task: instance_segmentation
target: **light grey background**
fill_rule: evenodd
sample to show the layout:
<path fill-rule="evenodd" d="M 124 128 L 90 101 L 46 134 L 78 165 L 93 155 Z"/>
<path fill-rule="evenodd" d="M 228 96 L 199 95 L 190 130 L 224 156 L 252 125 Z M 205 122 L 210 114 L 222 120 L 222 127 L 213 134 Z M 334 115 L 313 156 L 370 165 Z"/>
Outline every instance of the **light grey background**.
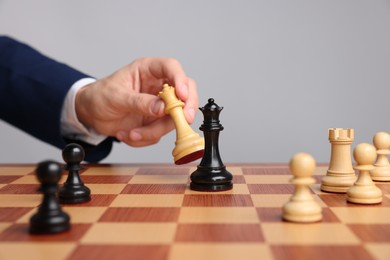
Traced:
<path fill-rule="evenodd" d="M 372 142 L 373 135 L 378 131 L 389 131 L 390 57 L 390 1 L 380 0 L 331 0 L 317 1 L 313 0 L 231 1 L 187 1 L 171 0 L 113 1 L 72 0 L 64 1 L 42 0 L 0 0 L 0 33 L 10 35 L 28 43 L 44 53 L 98 78 L 105 76 L 135 59 L 144 56 L 165 56 L 177 58 L 181 62 L 187 73 L 197 81 L 201 105 L 206 104 L 208 98 L 213 97 L 217 104 L 224 107 L 220 119 L 225 128 L 220 137 L 221 156 L 224 162 L 287 162 L 293 154 L 303 151 L 311 153 L 319 162 L 329 161 L 330 145 L 327 138 L 327 129 L 333 127 L 355 128 L 356 137 L 354 145 L 361 142 Z M 60 151 L 29 136 L 0 121 L 0 162 L 9 163 L 37 162 L 44 159 L 61 159 Z M 113 152 L 104 162 L 112 163 L 153 162 L 172 162 L 171 152 L 174 144 L 175 134 L 171 133 L 163 138 L 157 145 L 145 148 L 130 148 L 122 144 L 115 145 Z M 198 113 L 193 128 L 197 131 L 204 117 Z"/>

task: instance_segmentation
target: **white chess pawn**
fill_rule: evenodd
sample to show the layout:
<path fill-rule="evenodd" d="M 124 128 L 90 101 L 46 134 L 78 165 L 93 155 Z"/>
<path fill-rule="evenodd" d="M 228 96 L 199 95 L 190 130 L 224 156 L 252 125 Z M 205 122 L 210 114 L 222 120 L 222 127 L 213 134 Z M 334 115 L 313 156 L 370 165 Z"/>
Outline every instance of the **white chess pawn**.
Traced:
<path fill-rule="evenodd" d="M 377 160 L 375 164 L 374 163 L 375 169 L 370 172 L 371 176 L 372 179 L 376 181 L 390 181 L 390 164 L 388 159 L 388 155 L 390 154 L 389 146 L 390 148 L 390 134 L 386 132 L 377 132 L 373 139 L 373 143 L 377 150 Z"/>
<path fill-rule="evenodd" d="M 283 211 L 283 219 L 287 221 L 294 222 L 299 222 L 303 223 L 320 221 L 322 218 L 322 208 L 314 200 L 309 188 L 309 185 L 315 183 L 315 180 L 311 177 L 316 167 L 316 163 L 314 159 L 310 154 L 304 153 L 297 153 L 290 161 L 290 170 L 294 177 L 289 181 L 295 185 L 295 189 L 294 193 L 290 199 L 290 201 L 285 204 L 282 209 Z"/>
<path fill-rule="evenodd" d="M 354 158 L 358 165 L 353 168 L 358 171 L 359 171 L 358 178 L 354 185 L 348 189 L 347 194 L 347 201 L 349 202 L 361 204 L 376 204 L 382 202 L 382 191 L 377 187 L 375 185 L 371 178 L 370 173 L 371 169 L 372 170 L 376 168 L 372 165 L 376 158 L 376 151 L 375 147 L 367 143 L 361 143 L 355 147 L 353 154 Z"/>

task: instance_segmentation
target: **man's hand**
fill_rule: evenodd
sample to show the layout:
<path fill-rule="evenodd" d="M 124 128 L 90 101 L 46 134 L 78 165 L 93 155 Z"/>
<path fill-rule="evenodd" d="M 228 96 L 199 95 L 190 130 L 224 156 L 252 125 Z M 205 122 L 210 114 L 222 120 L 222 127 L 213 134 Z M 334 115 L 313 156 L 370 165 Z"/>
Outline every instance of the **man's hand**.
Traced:
<path fill-rule="evenodd" d="M 108 76 L 82 88 L 76 95 L 76 112 L 79 120 L 88 128 L 92 128 L 99 133 L 110 136 L 114 136 L 121 141 L 131 146 L 138 147 L 145 146 L 157 143 L 161 137 L 174 129 L 174 124 L 170 117 L 164 114 L 164 103 L 157 95 L 164 83 L 174 86 L 179 99 L 185 102 L 184 113 L 188 123 L 193 123 L 198 106 L 198 95 L 195 82 L 186 76 L 178 60 L 167 58 L 141 58 Z"/>

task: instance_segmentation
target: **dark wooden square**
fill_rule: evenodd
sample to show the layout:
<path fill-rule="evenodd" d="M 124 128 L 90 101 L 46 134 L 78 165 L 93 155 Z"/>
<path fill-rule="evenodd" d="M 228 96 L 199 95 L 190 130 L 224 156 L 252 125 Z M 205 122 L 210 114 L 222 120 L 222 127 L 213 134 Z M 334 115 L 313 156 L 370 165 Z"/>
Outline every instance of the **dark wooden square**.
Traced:
<path fill-rule="evenodd" d="M 263 242 L 264 238 L 259 224 L 178 224 L 175 240 L 177 242 Z"/>
<path fill-rule="evenodd" d="M 69 259 L 113 259 L 117 260 L 122 259 L 131 259 L 164 260 L 168 259 L 169 245 L 107 245 L 93 244 L 91 245 L 79 245 L 74 252 L 70 255 Z"/>
<path fill-rule="evenodd" d="M 283 260 L 287 259 L 292 260 L 313 259 L 320 260 L 345 260 L 349 259 L 358 260 L 373 260 L 373 258 L 363 247 L 359 246 L 348 246 L 341 245 L 343 246 L 301 245 L 271 245 L 271 249 L 275 260 Z"/>
<path fill-rule="evenodd" d="M 186 184 L 129 184 L 125 186 L 126 187 L 122 190 L 121 194 L 184 194 L 186 188 Z"/>
<path fill-rule="evenodd" d="M 136 208 L 116 208 L 108 208 L 102 216 L 98 222 L 175 222 L 179 219 L 180 208 L 167 207 L 165 208 L 148 208 L 144 207 Z"/>
<path fill-rule="evenodd" d="M 251 199 L 250 195 L 234 194 L 187 194 L 184 195 L 183 206 L 186 207 L 250 207 L 254 205 Z"/>
<path fill-rule="evenodd" d="M 367 242 L 385 242 L 389 243 L 390 241 L 390 224 L 376 224 L 372 223 L 368 225 L 362 224 L 349 224 L 348 226 L 362 241 Z"/>
<path fill-rule="evenodd" d="M 293 194 L 295 189 L 294 185 L 290 184 L 247 184 L 250 194 Z"/>
<path fill-rule="evenodd" d="M 9 227 L 0 233 L 0 241 L 6 241 L 29 242 L 55 242 L 76 241 L 78 242 L 81 238 L 87 231 L 90 228 L 91 224 L 71 224 L 71 229 L 68 231 L 52 234 L 43 234 L 33 235 L 29 234 L 28 230 L 29 228 L 29 224 L 22 223 L 24 224 L 14 224 Z"/>
<path fill-rule="evenodd" d="M 242 168 L 242 171 L 244 175 L 291 175 L 291 173 L 288 167 L 255 167 L 253 168 L 249 167 L 247 168 Z"/>
<path fill-rule="evenodd" d="M 40 185 L 36 184 L 9 184 L 0 189 L 0 194 L 37 194 L 41 193 L 37 190 L 40 188 Z"/>
<path fill-rule="evenodd" d="M 19 208 L 13 207 L 0 207 L 0 222 L 14 222 L 16 221 L 21 217 L 33 209 L 35 208 L 33 207 L 17 207 Z"/>

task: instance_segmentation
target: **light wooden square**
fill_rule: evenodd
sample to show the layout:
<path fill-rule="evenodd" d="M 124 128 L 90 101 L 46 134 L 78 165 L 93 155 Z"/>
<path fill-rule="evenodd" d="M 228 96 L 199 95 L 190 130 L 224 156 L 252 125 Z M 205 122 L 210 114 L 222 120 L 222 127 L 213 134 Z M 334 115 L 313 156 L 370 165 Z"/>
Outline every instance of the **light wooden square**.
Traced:
<path fill-rule="evenodd" d="M 202 259 L 225 260 L 235 260 L 239 259 L 248 260 L 271 260 L 273 259 L 270 247 L 262 243 L 211 243 L 199 243 L 193 244 L 179 243 L 175 243 L 171 248 L 169 260 L 198 260 Z"/>
<path fill-rule="evenodd" d="M 184 195 L 168 194 L 155 194 L 151 195 L 147 194 L 120 194 L 111 204 L 112 207 L 181 207 L 183 201 Z"/>
<path fill-rule="evenodd" d="M 70 207 L 64 206 L 62 206 L 62 210 L 69 215 L 71 219 L 71 223 L 93 223 L 98 221 L 99 219 L 103 214 L 107 208 L 105 207 L 85 207 L 79 206 L 75 207 L 69 206 Z M 33 209 L 18 220 L 17 223 L 28 223 L 30 219 L 33 214 L 37 213 L 37 209 Z"/>
<path fill-rule="evenodd" d="M 79 207 L 81 206 L 75 207 L 65 207 L 67 206 L 63 207 L 63 210 L 70 215 L 71 219 L 71 223 L 92 223 L 97 222 L 106 210 L 108 208 L 104 207 Z"/>
<path fill-rule="evenodd" d="M 135 175 L 129 182 L 129 184 L 186 184 L 188 181 L 188 176 L 186 175 Z"/>
<path fill-rule="evenodd" d="M 184 223 L 215 223 L 219 224 L 230 223 L 258 223 L 259 221 L 255 208 L 251 207 L 183 207 L 180 212 L 179 218 L 179 222 Z"/>
<path fill-rule="evenodd" d="M 272 244 L 283 244 L 288 245 L 292 244 L 297 245 L 357 245 L 361 242 L 356 235 L 343 224 L 339 223 L 325 223 L 319 222 L 321 223 L 300 224 L 302 223 L 263 223 L 261 224 L 264 236 L 266 241 Z"/>
<path fill-rule="evenodd" d="M 86 184 L 90 189 L 91 190 L 91 194 L 118 194 L 123 190 L 126 185 L 127 184 Z"/>
<path fill-rule="evenodd" d="M 42 199 L 42 195 L 36 194 L 28 194 L 30 195 L 18 194 L 14 195 L 14 194 L 10 195 L 8 194 L 4 194 L 0 196 L 0 207 L 35 207 L 39 205 L 41 203 Z"/>
<path fill-rule="evenodd" d="M 244 177 L 246 181 L 247 184 L 284 184 L 289 183 L 289 180 L 293 177 L 289 175 L 245 175 Z"/>
<path fill-rule="evenodd" d="M 390 224 L 390 208 L 386 207 L 333 207 L 330 208 L 333 212 L 343 223 L 354 224 Z"/>
<path fill-rule="evenodd" d="M 176 223 L 162 223 L 164 224 L 156 223 L 95 223 L 88 231 L 81 240 L 82 243 L 113 244 L 168 244 L 173 242 L 176 229 Z"/>
<path fill-rule="evenodd" d="M 288 194 L 251 194 L 251 196 L 253 203 L 255 207 L 281 207 L 290 200 L 290 199 L 292 195 Z M 322 207 L 327 207 L 327 205 L 318 197 L 313 195 L 313 199 Z"/>
<path fill-rule="evenodd" d="M 29 242 L 31 243 L 21 242 L 16 243 L 8 242 L 2 243 L 0 245 L 0 259 L 4 260 L 27 259 L 66 259 L 74 249 L 77 245 L 75 243 L 65 242 L 53 242 L 47 243 Z"/>
<path fill-rule="evenodd" d="M 0 175 L 26 175 L 34 171 L 35 171 L 36 166 L 0 166 Z"/>

